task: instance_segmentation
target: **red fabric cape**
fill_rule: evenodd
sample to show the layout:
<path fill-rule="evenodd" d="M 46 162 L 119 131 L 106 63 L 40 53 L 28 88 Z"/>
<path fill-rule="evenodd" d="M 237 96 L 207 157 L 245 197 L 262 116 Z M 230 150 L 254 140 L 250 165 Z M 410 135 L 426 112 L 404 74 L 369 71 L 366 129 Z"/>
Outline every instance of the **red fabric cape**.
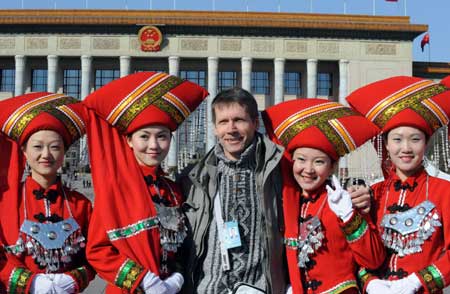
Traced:
<path fill-rule="evenodd" d="M 21 149 L 17 143 L 6 136 L 0 133 L 0 152 L 1 156 L 0 165 L 0 212 L 0 244 L 9 245 L 15 244 L 18 238 L 19 230 L 21 223 L 19 223 L 19 210 L 20 204 L 19 189 L 25 166 L 25 158 Z"/>
<path fill-rule="evenodd" d="M 127 143 L 126 136 L 121 134 L 118 130 L 96 115 L 94 110 L 88 109 L 89 119 L 87 127 L 88 142 L 95 196 L 95 203 L 93 213 L 100 217 L 105 225 L 105 231 L 122 228 L 148 218 L 156 216 L 156 211 L 150 196 L 141 171 L 133 153 Z M 158 229 L 149 229 L 141 232 L 133 236 L 112 241 L 117 250 L 153 273 L 159 276 L 160 248 L 160 238 Z"/>

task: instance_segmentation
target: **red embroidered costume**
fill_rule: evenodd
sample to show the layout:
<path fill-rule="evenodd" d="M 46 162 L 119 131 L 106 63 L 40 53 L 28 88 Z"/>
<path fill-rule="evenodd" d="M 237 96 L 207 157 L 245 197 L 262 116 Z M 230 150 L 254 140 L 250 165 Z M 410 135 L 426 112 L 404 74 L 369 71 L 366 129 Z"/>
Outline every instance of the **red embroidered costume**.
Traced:
<path fill-rule="evenodd" d="M 95 202 L 87 252 L 88 259 L 100 276 L 108 282 L 107 293 L 135 293 L 141 291 L 139 285 L 145 274 L 150 272 L 163 279 L 174 271 L 171 258 L 184 238 L 184 222 L 173 224 L 179 231 L 174 235 L 164 228 L 164 220 L 158 216 L 156 201 L 164 200 L 161 207 L 176 207 L 178 211 L 183 199 L 174 183 L 164 178 L 159 170 L 140 166 L 127 142 L 127 136 L 140 128 L 151 125 L 163 125 L 174 131 L 200 103 L 208 95 L 204 89 L 195 84 L 164 73 L 140 72 L 114 81 L 91 94 L 83 102 L 89 109 L 90 120 L 87 131 L 95 194 Z"/>
<path fill-rule="evenodd" d="M 5 260 L 0 272 L 0 281 L 9 293 L 28 293 L 34 276 L 39 273 L 63 273 L 71 276 L 76 284 L 75 291 L 82 291 L 94 277 L 95 273 L 86 260 L 84 250 L 92 207 L 90 201 L 82 195 L 63 186 L 60 180 L 45 190 L 29 175 L 23 184 L 21 181 L 25 165 L 25 159 L 21 147 L 33 133 L 42 130 L 54 130 L 64 138 L 65 150 L 84 133 L 84 123 L 82 119 L 85 109 L 76 99 L 64 95 L 41 92 L 28 94 L 0 101 L 0 124 L 2 128 L 0 147 L 2 159 L 0 166 L 0 193 L 1 197 L 0 214 L 1 227 L 0 240 Z M 42 233 L 49 225 L 51 229 L 46 235 Z"/>
<path fill-rule="evenodd" d="M 384 170 L 386 179 L 373 186 L 375 198 L 372 210 L 384 242 L 390 253 L 385 265 L 377 272 L 378 278 L 393 280 L 401 279 L 413 273 L 418 277 L 422 286 L 417 293 L 442 293 L 442 289 L 450 283 L 450 196 L 449 198 L 450 182 L 430 176 L 422 167 L 413 175 L 402 181 L 395 172 L 395 166 Z M 450 78 L 446 78 L 440 83 L 414 77 L 394 77 L 370 84 L 352 93 L 347 99 L 350 105 L 374 122 L 384 134 L 397 127 L 408 126 L 421 130 L 429 138 L 439 127 L 448 124 L 450 111 Z M 366 285 L 375 277 L 364 270 L 359 274 Z"/>
<path fill-rule="evenodd" d="M 358 293 L 355 273 L 358 264 L 376 269 L 383 261 L 385 257 L 383 245 L 373 224 L 367 215 L 361 215 L 355 209 L 347 222 L 342 222 L 328 205 L 325 183 L 315 192 L 309 193 L 309 197 L 301 196 L 300 188 L 293 178 L 290 157 L 297 148 L 306 147 L 317 149 L 325 153 L 334 161 L 362 144 L 376 134 L 377 128 L 363 117 L 350 109 L 338 103 L 320 99 L 300 99 L 282 103 L 269 108 L 263 114 L 264 122 L 269 135 L 274 140 L 286 147 L 286 158 L 283 162 L 283 201 L 284 219 L 286 224 L 285 241 L 291 285 L 294 293 Z M 317 239 L 322 240 L 317 244 Z"/>

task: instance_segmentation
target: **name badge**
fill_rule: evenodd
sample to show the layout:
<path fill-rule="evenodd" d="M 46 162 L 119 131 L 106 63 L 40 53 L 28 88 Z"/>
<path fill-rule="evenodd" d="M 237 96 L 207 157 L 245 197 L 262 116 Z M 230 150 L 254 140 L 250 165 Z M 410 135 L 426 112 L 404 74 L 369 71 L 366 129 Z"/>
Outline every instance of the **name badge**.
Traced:
<path fill-rule="evenodd" d="M 223 244 L 226 249 L 229 249 L 239 247 L 242 245 L 237 221 L 230 221 L 224 223 L 224 239 Z"/>

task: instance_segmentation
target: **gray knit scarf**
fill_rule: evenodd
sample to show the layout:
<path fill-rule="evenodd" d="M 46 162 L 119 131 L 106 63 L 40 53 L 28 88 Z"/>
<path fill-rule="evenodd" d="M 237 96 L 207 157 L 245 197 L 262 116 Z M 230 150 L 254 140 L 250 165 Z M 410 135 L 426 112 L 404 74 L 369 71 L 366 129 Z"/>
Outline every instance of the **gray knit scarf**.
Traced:
<path fill-rule="evenodd" d="M 215 148 L 215 154 L 218 159 L 219 186 L 218 190 L 220 194 L 223 217 L 225 222 L 234 220 L 238 222 L 242 246 L 228 250 L 232 270 L 225 272 L 221 269 L 220 256 L 220 250 L 217 231 L 217 225 L 214 217 L 210 225 L 207 252 L 203 265 L 203 274 L 196 293 L 228 293 L 239 282 L 244 282 L 265 289 L 266 283 L 262 265 L 264 251 L 263 248 L 261 214 L 261 201 L 256 191 L 255 171 L 256 167 L 256 148 L 258 137 L 253 141 L 241 155 L 240 160 L 234 161 L 226 159 L 222 146 L 217 144 Z"/>

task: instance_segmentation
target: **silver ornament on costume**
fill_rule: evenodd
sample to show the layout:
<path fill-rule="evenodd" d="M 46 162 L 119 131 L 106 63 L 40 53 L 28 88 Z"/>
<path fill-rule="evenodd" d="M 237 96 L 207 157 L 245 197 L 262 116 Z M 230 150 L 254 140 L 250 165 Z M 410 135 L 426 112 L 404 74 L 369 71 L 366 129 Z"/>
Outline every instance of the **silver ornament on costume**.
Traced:
<path fill-rule="evenodd" d="M 436 227 L 442 226 L 436 207 L 431 201 L 426 200 L 416 206 L 406 211 L 398 213 L 384 215 L 380 225 L 383 228 L 382 237 L 384 243 L 386 247 L 394 250 L 400 257 L 416 253 L 422 251 L 422 246 L 425 241 L 430 238 L 432 234 L 436 231 Z"/>
<path fill-rule="evenodd" d="M 300 223 L 300 233 L 298 239 L 298 267 L 305 268 L 307 263 L 310 261 L 310 256 L 314 253 L 322 246 L 322 242 L 324 238 L 320 219 L 316 216 L 303 223 Z"/>

